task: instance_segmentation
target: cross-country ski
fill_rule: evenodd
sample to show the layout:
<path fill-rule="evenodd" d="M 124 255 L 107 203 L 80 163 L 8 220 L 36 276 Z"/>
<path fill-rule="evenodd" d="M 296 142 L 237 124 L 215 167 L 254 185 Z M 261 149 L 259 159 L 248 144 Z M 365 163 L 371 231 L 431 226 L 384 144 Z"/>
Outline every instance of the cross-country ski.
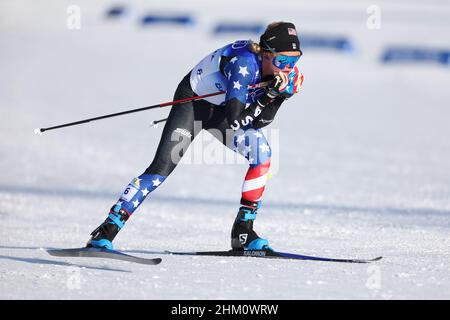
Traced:
<path fill-rule="evenodd" d="M 160 1 L 34 1 L 0 1 L 0 300 L 194 300 L 200 304 L 165 304 L 180 318 L 200 309 L 205 318 L 213 317 L 201 300 L 237 300 L 246 306 L 264 300 L 397 300 L 450 299 L 450 42 L 450 1 L 345 0 L 297 1 L 180 0 Z M 131 310 L 111 302 L 112 310 Z M 176 318 L 174 313 L 161 318 Z"/>
<path fill-rule="evenodd" d="M 308 260 L 313 261 L 332 262 L 355 263 L 366 263 L 378 261 L 383 258 L 380 256 L 375 258 L 367 259 L 341 258 L 329 258 L 325 257 L 304 255 L 292 253 L 281 252 L 269 250 L 247 250 L 209 251 L 180 252 L 173 251 L 167 251 L 161 252 L 171 255 L 177 255 L 210 256 L 235 257 L 244 257 L 267 258 L 279 259 L 298 260 Z"/>
<path fill-rule="evenodd" d="M 131 255 L 115 250 L 106 249 L 102 248 L 88 248 L 84 247 L 82 248 L 54 249 L 46 250 L 50 255 L 60 257 L 81 257 L 100 258 L 111 259 L 150 265 L 155 265 L 159 264 L 163 260 L 160 258 L 151 258 L 153 259 L 143 258 Z"/>

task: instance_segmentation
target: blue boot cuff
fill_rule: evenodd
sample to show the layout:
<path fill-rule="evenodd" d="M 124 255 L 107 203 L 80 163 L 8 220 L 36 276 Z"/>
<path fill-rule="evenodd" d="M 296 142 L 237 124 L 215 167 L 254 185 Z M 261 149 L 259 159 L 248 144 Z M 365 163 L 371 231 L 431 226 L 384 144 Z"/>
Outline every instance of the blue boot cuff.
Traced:
<path fill-rule="evenodd" d="M 125 223 L 125 222 L 120 219 L 116 214 L 112 213 L 110 213 L 108 217 L 112 222 L 118 226 L 119 230 L 122 229 Z"/>
<path fill-rule="evenodd" d="M 256 210 L 254 211 L 250 210 L 252 209 L 243 208 L 240 210 L 244 212 L 244 213 L 240 219 L 242 221 L 255 220 L 256 218 L 256 214 L 257 214 Z"/>
<path fill-rule="evenodd" d="M 111 241 L 110 241 L 106 239 L 102 239 L 98 240 L 90 240 L 88 243 L 88 245 L 91 245 L 92 247 L 99 248 L 103 248 L 107 249 L 112 250 L 114 249 Z"/>
<path fill-rule="evenodd" d="M 245 250 L 272 250 L 272 249 L 269 245 L 269 244 L 268 240 L 260 238 L 257 238 L 249 243 L 247 247 L 245 247 Z"/>

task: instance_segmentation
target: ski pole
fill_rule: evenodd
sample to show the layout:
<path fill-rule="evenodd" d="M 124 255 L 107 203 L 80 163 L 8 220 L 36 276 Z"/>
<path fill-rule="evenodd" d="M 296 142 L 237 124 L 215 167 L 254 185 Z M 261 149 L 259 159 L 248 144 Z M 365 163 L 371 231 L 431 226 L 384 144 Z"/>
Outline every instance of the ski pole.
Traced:
<path fill-rule="evenodd" d="M 151 123 L 152 128 L 153 127 L 157 127 L 158 123 L 164 122 L 167 121 L 168 118 L 163 118 L 165 119 L 155 120 Z"/>
<path fill-rule="evenodd" d="M 192 97 L 186 98 L 164 103 L 154 105 L 135 109 L 105 115 L 91 118 L 83 120 L 63 124 L 45 128 L 36 128 L 34 132 L 37 134 L 41 134 L 46 131 L 77 125 L 108 118 L 124 115 L 126 114 L 138 112 L 155 108 L 158 108 L 186 102 L 223 94 L 226 92 L 224 91 L 218 91 L 213 93 Z"/>
<path fill-rule="evenodd" d="M 270 83 L 267 81 L 265 82 L 261 82 L 257 84 L 253 85 L 249 85 L 248 88 L 251 89 L 253 89 L 265 87 Z M 163 119 L 151 121 L 153 122 L 150 125 L 151 127 L 156 128 L 159 123 L 164 122 L 168 120 L 168 118 L 165 118 Z"/>
<path fill-rule="evenodd" d="M 78 121 L 63 124 L 45 128 L 37 128 L 34 130 L 35 134 L 41 134 L 46 131 L 77 125 L 104 119 L 142 111 L 157 108 L 168 106 L 181 103 L 192 101 L 200 99 L 214 96 L 226 93 L 226 91 L 223 90 L 212 93 L 193 97 L 191 97 L 177 100 L 160 104 L 134 109 L 106 115 L 100 116 Z M 267 86 L 268 82 L 262 82 L 257 84 L 248 86 L 250 88 L 261 88 Z M 163 119 L 155 123 L 164 122 L 167 119 Z"/>

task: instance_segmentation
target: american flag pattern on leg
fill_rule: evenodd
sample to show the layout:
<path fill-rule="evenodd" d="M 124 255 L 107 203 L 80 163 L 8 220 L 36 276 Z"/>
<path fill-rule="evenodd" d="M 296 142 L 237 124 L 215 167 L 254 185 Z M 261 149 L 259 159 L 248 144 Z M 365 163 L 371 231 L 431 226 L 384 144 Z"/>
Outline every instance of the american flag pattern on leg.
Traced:
<path fill-rule="evenodd" d="M 249 201 L 255 202 L 259 202 L 261 200 L 265 187 L 269 172 L 270 164 L 270 159 L 265 162 L 261 164 L 254 166 L 250 166 L 247 172 L 242 188 L 242 199 Z"/>
<path fill-rule="evenodd" d="M 271 156 L 271 149 L 265 137 L 262 133 L 260 129 L 248 128 L 236 131 L 234 139 L 234 150 L 245 156 L 249 162 L 250 166 L 247 172 L 242 188 L 242 199 L 252 202 L 259 202 L 264 191 L 269 172 Z"/>
<path fill-rule="evenodd" d="M 146 199 L 147 195 L 153 191 L 161 184 L 162 184 L 167 177 L 156 174 L 141 174 L 139 177 L 135 178 L 130 182 L 120 198 L 114 207 L 125 210 L 130 217 L 134 212 L 142 203 Z"/>

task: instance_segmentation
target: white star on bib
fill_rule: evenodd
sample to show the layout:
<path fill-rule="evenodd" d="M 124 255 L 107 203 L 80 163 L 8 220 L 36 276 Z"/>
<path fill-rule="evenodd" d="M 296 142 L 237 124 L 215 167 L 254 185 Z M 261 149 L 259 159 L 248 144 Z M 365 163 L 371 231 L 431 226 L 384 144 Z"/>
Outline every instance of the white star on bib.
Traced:
<path fill-rule="evenodd" d="M 243 67 L 239 66 L 239 72 L 237 73 L 242 74 L 243 78 L 244 77 L 250 73 L 247 70 L 247 66 Z"/>

